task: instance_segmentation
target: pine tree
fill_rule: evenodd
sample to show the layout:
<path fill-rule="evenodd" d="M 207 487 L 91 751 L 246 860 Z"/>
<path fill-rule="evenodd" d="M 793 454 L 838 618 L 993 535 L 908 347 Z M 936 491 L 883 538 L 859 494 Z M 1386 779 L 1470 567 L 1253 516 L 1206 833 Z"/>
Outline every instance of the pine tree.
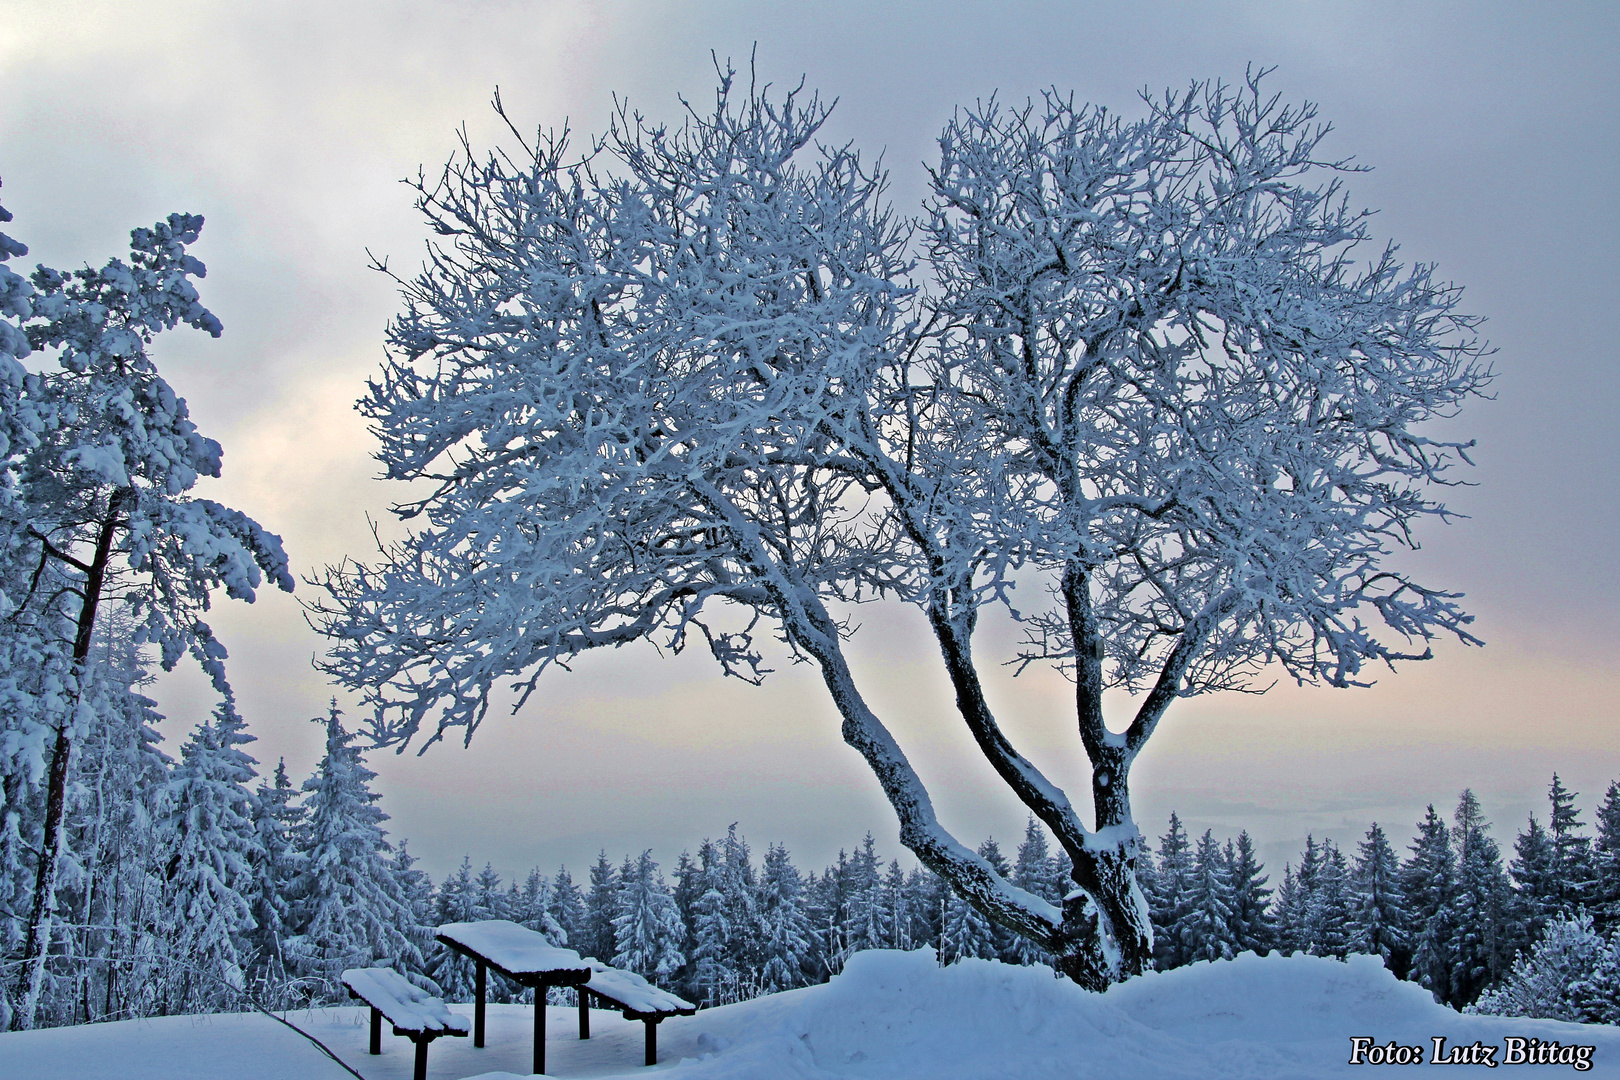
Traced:
<path fill-rule="evenodd" d="M 551 884 L 549 905 L 548 910 L 564 934 L 569 946 L 577 948 L 583 944 L 586 918 L 583 900 L 567 866 L 560 866 Z"/>
<path fill-rule="evenodd" d="M 294 883 L 300 871 L 299 850 L 305 846 L 306 813 L 296 800 L 296 792 L 281 758 L 269 783 L 261 782 L 255 791 L 254 822 L 258 842 L 255 857 L 252 908 L 256 925 L 250 936 L 253 954 L 252 983 L 262 1002 L 282 1004 L 288 977 L 283 943 L 291 931 L 293 916 L 292 896 Z"/>
<path fill-rule="evenodd" d="M 938 957 L 943 966 L 965 958 L 996 959 L 998 950 L 998 943 L 992 926 L 976 908 L 964 900 L 952 890 L 947 890 L 942 919 Z"/>
<path fill-rule="evenodd" d="M 1160 838 L 1157 863 L 1152 880 L 1153 891 L 1148 897 L 1152 914 L 1155 964 L 1161 970 L 1168 970 L 1186 963 L 1186 954 L 1174 930 L 1188 912 L 1191 883 L 1192 861 L 1190 845 L 1178 815 L 1172 811 L 1167 832 Z"/>
<path fill-rule="evenodd" d="M 1594 883 L 1591 903 L 1596 927 L 1605 934 L 1620 925 L 1620 782 L 1611 782 L 1597 811 L 1597 834 L 1593 846 L 1593 869 Z"/>
<path fill-rule="evenodd" d="M 757 901 L 764 958 L 758 981 L 762 992 L 772 993 L 804 985 L 809 981 L 806 966 L 812 947 L 812 930 L 809 917 L 804 909 L 804 884 L 785 847 L 777 843 L 768 848 L 764 861 Z"/>
<path fill-rule="evenodd" d="M 1399 861 L 1382 828 L 1375 822 L 1369 829 L 1359 848 L 1351 879 L 1352 900 L 1350 950 L 1357 953 L 1380 956 L 1389 969 L 1401 975 L 1409 963 L 1410 945 L 1404 894 L 1401 889 Z"/>
<path fill-rule="evenodd" d="M 1277 916 L 1277 935 L 1280 949 L 1286 953 L 1314 953 L 1319 945 L 1312 913 L 1317 907 L 1316 895 L 1323 859 L 1323 850 L 1309 834 L 1298 870 L 1285 865 L 1285 877 L 1278 893 Z"/>
<path fill-rule="evenodd" d="M 254 892 L 253 863 L 262 856 L 253 817 L 254 799 L 246 785 L 255 777 L 255 760 L 239 748 L 253 741 L 228 695 L 215 710 L 213 722 L 200 725 L 188 740 L 168 783 L 167 812 L 162 831 L 171 854 L 165 868 L 164 909 L 168 944 L 176 967 L 168 979 L 167 1010 L 178 1013 L 212 1011 L 234 1004 L 234 992 L 245 988 L 245 934 L 255 926 L 250 899 Z"/>
<path fill-rule="evenodd" d="M 1186 910 L 1172 930 L 1177 940 L 1180 954 L 1188 963 L 1204 960 L 1229 959 L 1236 953 L 1236 941 L 1232 932 L 1233 892 L 1219 844 L 1213 838 L 1212 830 L 1206 830 L 1196 846 L 1188 887 Z"/>
<path fill-rule="evenodd" d="M 845 879 L 845 912 L 842 925 L 843 954 L 841 964 L 851 955 L 864 950 L 888 947 L 891 929 L 887 923 L 882 893 L 881 863 L 875 851 L 875 838 L 868 832 L 848 863 Z"/>
<path fill-rule="evenodd" d="M 637 862 L 622 872 L 614 928 L 617 950 L 610 962 L 615 966 L 636 972 L 651 981 L 658 982 L 677 971 L 685 961 L 682 951 L 683 929 L 675 903 L 649 851 L 644 851 Z"/>
<path fill-rule="evenodd" d="M 480 917 L 477 902 L 477 887 L 473 873 L 470 855 L 465 855 L 458 871 L 443 878 L 434 899 L 434 920 L 437 925 L 458 922 L 474 921 Z M 475 992 L 476 982 L 475 962 L 460 953 L 440 945 L 428 953 L 427 974 L 450 1000 L 469 1000 Z"/>
<path fill-rule="evenodd" d="M 1307 903 L 1306 922 L 1309 928 L 1309 951 L 1314 955 L 1345 959 L 1349 951 L 1352 911 L 1352 898 L 1349 867 L 1341 850 L 1330 840 L 1324 839 L 1320 849 L 1321 857 Z"/>
<path fill-rule="evenodd" d="M 1505 948 L 1510 890 L 1495 841 L 1488 834 L 1490 827 L 1473 793 L 1465 788 L 1460 797 L 1451 837 L 1456 855 L 1457 888 L 1452 899 L 1449 919 L 1457 934 L 1451 948 L 1452 958 L 1449 1003 L 1457 1007 L 1472 1002 L 1484 987 L 1505 974 L 1512 955 Z"/>
<path fill-rule="evenodd" d="M 1275 929 L 1268 902 L 1273 890 L 1265 888 L 1268 877 L 1263 873 L 1250 835 L 1244 830 L 1239 833 L 1235 846 L 1229 840 L 1224 852 L 1227 877 L 1232 887 L 1232 934 L 1237 951 L 1251 951 L 1263 955 L 1271 949 L 1275 940 Z"/>
<path fill-rule="evenodd" d="M 1557 916 L 1556 854 L 1551 838 L 1532 814 L 1526 828 L 1515 840 L 1515 858 L 1509 867 L 1516 886 L 1512 901 L 1515 929 L 1513 948 L 1519 951 L 1528 950 L 1541 936 L 1549 922 Z"/>
<path fill-rule="evenodd" d="M 424 985 L 431 980 L 428 957 L 435 951 L 437 945 L 433 931 L 437 924 L 434 907 L 435 894 L 431 879 L 427 873 L 416 866 L 417 861 L 408 851 L 408 842 L 402 839 L 395 851 L 391 863 L 392 872 L 402 898 L 411 916 L 410 926 L 402 928 L 423 958 L 422 964 L 400 971 L 419 985 Z M 401 963 L 409 963 L 412 959 L 408 955 L 401 958 Z"/>
<path fill-rule="evenodd" d="M 1575 803 L 1577 793 L 1565 789 L 1555 772 L 1549 790 L 1549 799 L 1552 806 L 1549 827 L 1554 853 L 1554 910 L 1561 915 L 1572 915 L 1589 900 L 1594 883 L 1591 846 L 1591 838 L 1578 832 L 1582 825 Z"/>
<path fill-rule="evenodd" d="M 1583 912 L 1572 918 L 1552 920 L 1530 953 L 1519 955 L 1502 985 L 1484 992 L 1468 1012 L 1550 1019 L 1581 1023 L 1620 1024 L 1620 939 L 1612 935 L 1606 939 L 1596 932 L 1589 914 Z"/>
<path fill-rule="evenodd" d="M 309 846 L 303 854 L 303 870 L 295 885 L 299 913 L 298 932 L 286 941 L 286 951 L 293 971 L 311 1000 L 337 1000 L 341 997 L 340 975 L 345 968 L 387 964 L 405 973 L 422 969 L 423 958 L 413 939 L 416 924 L 393 871 L 381 823 L 387 819 L 369 786 L 376 774 L 365 767 L 355 736 L 343 729 L 335 700 L 326 719 L 326 751 L 314 775 L 303 784 L 309 817 Z"/>
<path fill-rule="evenodd" d="M 598 958 L 611 957 L 616 950 L 613 922 L 618 913 L 618 883 L 613 866 L 607 858 L 605 850 L 600 850 L 597 862 L 592 867 L 589 874 L 589 888 L 584 901 L 584 915 L 583 936 L 578 949 L 582 954 Z"/>
<path fill-rule="evenodd" d="M 1011 878 L 1013 884 L 1055 905 L 1061 905 L 1063 892 L 1057 860 L 1050 855 L 1046 831 L 1031 814 L 1027 819 L 1025 836 L 1017 851 Z M 1011 960 L 1021 964 L 1053 964 L 1054 959 L 1050 953 L 1021 935 L 1015 935 Z"/>
<path fill-rule="evenodd" d="M 1455 858 L 1448 829 L 1431 804 L 1419 826 L 1419 833 L 1410 848 L 1412 855 L 1402 867 L 1400 883 L 1407 900 L 1413 928 L 1413 957 L 1409 978 L 1430 990 L 1438 1000 L 1449 1001 L 1452 997 L 1453 948 L 1456 938 L 1452 900 L 1457 890 Z"/>

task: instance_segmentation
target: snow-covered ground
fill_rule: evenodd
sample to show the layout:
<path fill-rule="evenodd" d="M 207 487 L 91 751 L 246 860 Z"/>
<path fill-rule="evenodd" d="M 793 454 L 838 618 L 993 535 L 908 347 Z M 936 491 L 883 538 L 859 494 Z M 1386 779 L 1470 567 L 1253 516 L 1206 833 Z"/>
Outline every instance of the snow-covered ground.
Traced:
<path fill-rule="evenodd" d="M 1052 977 L 1048 971 L 969 960 L 941 970 L 927 951 L 858 953 L 831 983 L 666 1021 L 660 1029 L 660 1071 L 685 1080 L 1000 1080 L 1296 1078 L 1387 1076 L 1387 1065 L 1350 1065 L 1354 1036 L 1421 1048 L 1425 1064 L 1442 1036 L 1447 1056 L 1478 1043 L 1501 1065 L 1514 1044 L 1535 1055 L 1539 1045 L 1592 1047 L 1588 1071 L 1569 1064 L 1514 1066 L 1508 1076 L 1586 1075 L 1620 1077 L 1620 1028 L 1456 1015 L 1415 985 L 1396 982 L 1376 961 L 1246 956 L 1144 976 L 1096 997 Z M 9 1080 L 61 1080 L 110 1077 L 140 1080 L 335 1080 L 347 1075 L 297 1036 L 260 1015 L 169 1018 L 0 1035 L 0 1075 Z M 576 1040 L 574 1009 L 553 1007 L 550 1015 L 549 1074 L 562 1077 L 640 1076 L 642 1026 L 602 1011 L 593 1014 L 591 1041 Z M 491 1006 L 488 1047 L 475 1051 L 467 1039 L 441 1039 L 431 1046 L 428 1075 L 434 1080 L 528 1074 L 531 1013 L 522 1006 Z M 386 1036 L 382 1057 L 367 1056 L 364 1013 L 356 1008 L 290 1014 L 370 1080 L 402 1080 L 410 1076 L 411 1046 L 405 1039 Z M 1458 1066 L 1439 1076 L 1483 1074 L 1484 1064 Z"/>

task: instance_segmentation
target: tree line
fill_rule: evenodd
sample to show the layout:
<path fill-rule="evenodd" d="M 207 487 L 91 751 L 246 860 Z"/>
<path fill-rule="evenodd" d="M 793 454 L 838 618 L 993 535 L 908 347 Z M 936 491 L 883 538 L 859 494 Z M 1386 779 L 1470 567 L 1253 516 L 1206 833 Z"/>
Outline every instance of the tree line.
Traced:
<path fill-rule="evenodd" d="M 930 870 L 881 855 L 870 833 L 820 872 L 800 870 L 783 844 L 771 844 L 760 859 L 737 827 L 680 855 L 666 874 L 648 850 L 613 861 L 604 850 L 580 880 L 566 866 L 506 881 L 489 863 L 477 872 L 470 856 L 435 885 L 402 843 L 390 845 L 359 742 L 334 704 L 325 719 L 326 751 L 311 776 L 296 785 L 281 762 L 265 777 L 245 748 L 254 741 L 229 697 L 185 739 L 177 760 L 162 752 L 139 650 L 114 625 L 97 647 L 99 664 L 123 680 L 70 772 L 57 933 L 48 954 L 35 1023 L 58 1024 L 243 1008 L 249 996 L 269 1008 L 340 1002 L 342 969 L 382 962 L 455 1001 L 472 995 L 471 962 L 433 943 L 433 927 L 451 921 L 509 918 L 569 947 L 639 973 L 707 1007 L 826 981 L 862 949 L 933 947 L 943 964 L 969 958 L 1047 965 L 1053 959 L 1026 938 L 992 923 Z M 1589 835 L 1572 792 L 1554 775 L 1545 825 L 1533 814 L 1505 859 L 1474 794 L 1465 789 L 1448 821 L 1431 805 L 1402 856 L 1382 826 L 1374 823 L 1352 853 L 1311 836 L 1274 888 L 1246 830 L 1222 842 L 1209 830 L 1193 839 L 1175 813 L 1155 846 L 1143 841 L 1136 864 L 1154 929 L 1154 966 L 1163 970 L 1251 951 L 1336 957 L 1367 953 L 1453 1007 L 1614 1022 L 1620 967 L 1620 782 L 1608 786 Z M 1033 817 L 1010 853 L 992 837 L 976 850 L 999 874 L 1037 897 L 1061 903 L 1070 868 Z M 0 837 L 0 923 L 8 966 L 18 965 L 29 879 L 15 819 Z M 532 1001 L 532 992 L 495 979 L 494 1001 Z"/>

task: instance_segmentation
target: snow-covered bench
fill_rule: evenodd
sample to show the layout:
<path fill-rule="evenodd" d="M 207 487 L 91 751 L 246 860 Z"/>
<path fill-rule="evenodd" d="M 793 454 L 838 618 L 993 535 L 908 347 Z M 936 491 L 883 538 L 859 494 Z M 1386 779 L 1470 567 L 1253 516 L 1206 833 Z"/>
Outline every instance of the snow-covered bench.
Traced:
<path fill-rule="evenodd" d="M 394 1034 L 410 1038 L 415 1047 L 414 1080 L 426 1080 L 427 1045 L 436 1038 L 444 1036 L 467 1036 L 469 1023 L 465 1017 L 450 1013 L 441 999 L 429 995 L 389 968 L 346 969 L 341 978 L 351 997 L 365 1002 L 371 1009 L 370 1054 L 381 1054 L 381 1020 L 386 1017 L 392 1025 Z"/>
<path fill-rule="evenodd" d="M 626 1019 L 643 1021 L 645 1025 L 645 1065 L 657 1064 L 656 1037 L 657 1025 L 670 1016 L 695 1014 L 696 1007 L 675 995 L 653 985 L 640 975 L 633 972 L 613 968 L 593 958 L 585 958 L 592 971 L 591 980 L 577 986 L 580 1034 L 581 1040 L 590 1038 L 588 999 L 593 995 L 608 1007 L 619 1009 Z"/>
<path fill-rule="evenodd" d="M 535 990 L 533 1071 L 537 1074 L 545 1072 L 546 989 L 552 986 L 578 985 L 590 979 L 594 972 L 576 951 L 552 946 L 543 935 L 508 920 L 486 920 L 441 925 L 437 930 L 437 940 L 476 963 L 475 988 L 474 1047 L 484 1047 L 487 969 L 492 969 L 512 982 Z"/>

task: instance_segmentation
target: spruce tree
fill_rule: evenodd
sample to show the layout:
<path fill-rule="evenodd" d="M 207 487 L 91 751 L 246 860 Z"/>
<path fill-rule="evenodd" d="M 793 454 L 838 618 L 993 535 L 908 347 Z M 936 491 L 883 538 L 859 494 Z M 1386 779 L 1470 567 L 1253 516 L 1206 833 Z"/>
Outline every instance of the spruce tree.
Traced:
<path fill-rule="evenodd" d="M 295 885 L 298 908 L 298 932 L 287 939 L 286 948 L 290 966 L 311 1001 L 341 1000 L 340 975 L 345 968 L 389 965 L 407 975 L 422 968 L 424 960 L 415 942 L 417 923 L 395 877 L 381 823 L 387 819 L 369 786 L 376 774 L 365 767 L 355 736 L 343 729 L 335 700 L 326 719 L 326 751 L 314 775 L 303 784 L 309 817 L 308 848 L 303 852 L 302 871 Z"/>
<path fill-rule="evenodd" d="M 809 917 L 804 908 L 804 884 L 785 847 L 778 843 L 767 848 L 758 893 L 758 909 L 764 959 L 759 978 L 760 990 L 766 994 L 805 985 L 808 981 L 806 966 L 812 947 L 812 929 Z"/>
<path fill-rule="evenodd" d="M 1236 953 L 1236 941 L 1232 932 L 1233 892 L 1220 846 L 1213 838 L 1212 830 L 1206 830 L 1197 845 L 1193 858 L 1185 911 L 1173 928 L 1183 962 L 1189 963 L 1204 960 L 1229 959 Z"/>
<path fill-rule="evenodd" d="M 551 883 L 548 910 L 565 935 L 569 945 L 577 950 L 582 946 L 586 919 L 584 902 L 567 866 L 560 866 Z"/>
<path fill-rule="evenodd" d="M 582 954 L 605 960 L 611 958 L 616 949 L 613 921 L 618 915 L 618 884 L 615 871 L 604 850 L 600 850 L 598 859 L 589 872 L 589 888 L 584 901 L 583 938 L 577 950 Z"/>
<path fill-rule="evenodd" d="M 1597 833 L 1593 846 L 1593 890 L 1591 903 L 1595 924 L 1601 932 L 1608 932 L 1620 924 L 1620 782 L 1611 782 L 1597 811 Z"/>
<path fill-rule="evenodd" d="M 299 852 L 305 847 L 306 812 L 296 800 L 296 792 L 281 758 L 269 783 L 261 782 L 255 792 L 254 821 L 258 842 L 255 854 L 252 905 L 255 926 L 250 935 L 253 968 L 251 982 L 261 1001 L 282 1005 L 288 977 L 283 945 L 293 926 L 293 887 L 300 870 Z"/>
<path fill-rule="evenodd" d="M 1455 858 L 1448 829 L 1431 804 L 1418 826 L 1419 832 L 1410 848 L 1411 856 L 1402 866 L 1400 884 L 1407 900 L 1413 933 L 1413 958 L 1408 977 L 1428 989 L 1441 1001 L 1452 1000 L 1452 976 L 1456 930 L 1452 901 L 1457 889 Z"/>
<path fill-rule="evenodd" d="M 1590 898 L 1594 882 L 1592 859 L 1591 838 L 1579 832 L 1583 825 L 1575 804 L 1577 793 L 1565 789 L 1556 772 L 1549 787 L 1550 814 L 1549 831 L 1554 851 L 1554 911 L 1566 916 L 1576 913 Z"/>
<path fill-rule="evenodd" d="M 1558 893 L 1555 849 L 1551 838 L 1532 814 L 1525 829 L 1515 840 L 1515 858 L 1509 867 L 1516 886 L 1512 900 L 1515 932 L 1513 945 L 1516 950 L 1528 950 L 1542 934 L 1549 921 L 1557 916 Z"/>
<path fill-rule="evenodd" d="M 254 816 L 254 799 L 246 785 L 255 777 L 255 760 L 239 748 L 253 741 L 228 695 L 214 712 L 213 722 L 200 725 L 189 738 L 168 783 L 167 813 L 162 832 L 171 855 L 164 870 L 163 898 L 167 945 L 174 963 L 167 985 L 167 1010 L 176 1013 L 213 1011 L 235 1004 L 234 992 L 246 988 L 247 934 L 255 925 L 250 898 L 255 894 L 253 863 L 262 858 Z"/>
<path fill-rule="evenodd" d="M 1348 863 L 1341 849 L 1332 840 L 1324 839 L 1322 846 L 1322 860 L 1310 901 L 1307 920 L 1311 930 L 1311 951 L 1313 955 L 1345 959 L 1349 953 L 1352 927 L 1353 896 Z"/>
<path fill-rule="evenodd" d="M 998 943 L 992 926 L 976 908 L 964 900 L 952 890 L 947 890 L 943 913 L 939 947 L 937 953 L 940 964 L 947 965 L 964 958 L 996 959 L 998 951 Z"/>
<path fill-rule="evenodd" d="M 1177 814 L 1172 811 L 1167 832 L 1160 839 L 1157 863 L 1152 880 L 1153 891 L 1148 897 L 1153 921 L 1155 965 L 1161 970 L 1168 970 L 1186 962 L 1186 955 L 1175 933 L 1175 928 L 1188 912 L 1192 867 L 1191 849 L 1184 829 Z"/>
<path fill-rule="evenodd" d="M 644 851 L 637 861 L 622 872 L 616 916 L 613 922 L 617 949 L 610 962 L 615 966 L 633 971 L 654 982 L 661 982 L 678 970 L 685 961 L 682 951 L 683 929 L 675 903 L 649 851 Z"/>
<path fill-rule="evenodd" d="M 1349 947 L 1352 952 L 1379 956 L 1398 977 L 1403 974 L 1410 957 L 1410 941 L 1404 894 L 1401 889 L 1399 861 L 1382 828 L 1375 821 L 1360 844 L 1351 877 L 1352 909 Z"/>
<path fill-rule="evenodd" d="M 1472 1002 L 1484 987 L 1505 974 L 1512 956 L 1506 947 L 1510 889 L 1497 846 L 1488 833 L 1490 827 L 1472 791 L 1464 789 L 1454 816 L 1452 840 L 1456 855 L 1457 887 L 1451 901 L 1450 921 L 1455 930 L 1451 961 L 1452 965 L 1448 1002 L 1457 1007 Z"/>
<path fill-rule="evenodd" d="M 1264 954 L 1272 948 L 1275 940 L 1275 927 L 1269 908 L 1269 898 L 1273 891 L 1265 886 L 1268 880 L 1257 857 L 1251 836 L 1244 829 L 1239 834 L 1235 845 L 1229 841 L 1224 852 L 1227 877 L 1232 887 L 1232 933 L 1236 950 Z"/>
<path fill-rule="evenodd" d="M 1061 906 L 1063 892 L 1057 860 L 1051 857 L 1046 830 L 1031 814 L 1027 819 L 1025 836 L 1017 851 L 1011 877 L 1013 884 L 1055 905 Z M 1019 934 L 1013 941 L 1012 961 L 1022 964 L 1053 964 L 1054 959 L 1049 952 Z"/>
<path fill-rule="evenodd" d="M 880 861 L 876 853 L 874 837 L 869 831 L 847 864 L 845 879 L 845 912 L 842 927 L 843 961 L 858 951 L 888 947 L 890 928 L 886 919 Z"/>

